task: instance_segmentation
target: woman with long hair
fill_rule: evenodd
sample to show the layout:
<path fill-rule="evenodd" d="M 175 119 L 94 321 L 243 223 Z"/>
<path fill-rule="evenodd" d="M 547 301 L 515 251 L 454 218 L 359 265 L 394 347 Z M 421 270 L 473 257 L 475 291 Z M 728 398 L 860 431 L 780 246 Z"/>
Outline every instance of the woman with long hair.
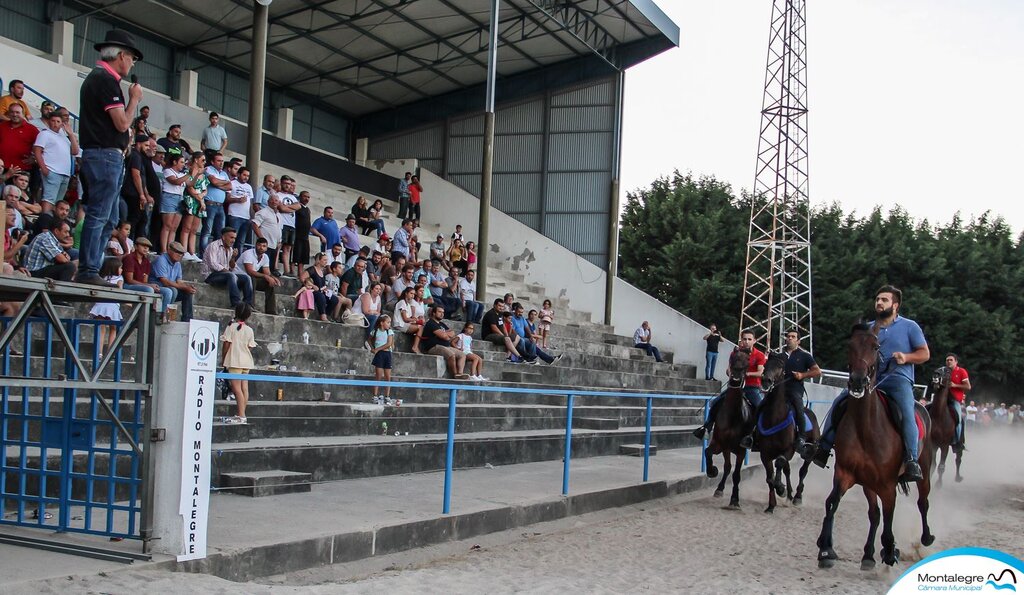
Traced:
<path fill-rule="evenodd" d="M 202 225 L 202 220 L 206 217 L 205 204 L 209 181 L 204 172 L 205 168 L 205 155 L 201 152 L 197 152 L 192 155 L 189 165 L 188 181 L 185 187 L 185 196 L 182 206 L 184 214 L 183 222 L 181 226 L 179 241 L 186 247 L 186 253 L 182 259 L 194 262 L 201 262 L 202 258 L 196 254 L 197 235 Z"/>

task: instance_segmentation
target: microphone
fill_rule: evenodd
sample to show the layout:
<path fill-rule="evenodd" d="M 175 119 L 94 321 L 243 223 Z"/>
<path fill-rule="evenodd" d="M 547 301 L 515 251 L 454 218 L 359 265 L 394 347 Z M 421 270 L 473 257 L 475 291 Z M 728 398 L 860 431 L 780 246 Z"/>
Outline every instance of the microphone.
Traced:
<path fill-rule="evenodd" d="M 134 84 L 138 84 L 138 78 L 136 74 L 131 74 L 130 78 L 130 82 L 134 85 Z"/>

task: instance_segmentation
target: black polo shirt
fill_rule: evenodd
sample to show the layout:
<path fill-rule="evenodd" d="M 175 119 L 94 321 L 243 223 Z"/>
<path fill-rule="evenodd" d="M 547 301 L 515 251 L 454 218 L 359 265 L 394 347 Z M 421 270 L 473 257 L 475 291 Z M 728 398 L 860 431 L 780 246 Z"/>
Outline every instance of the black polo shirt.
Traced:
<path fill-rule="evenodd" d="M 789 389 L 800 392 L 804 392 L 804 380 L 796 380 L 792 377 L 794 372 L 806 372 L 816 365 L 816 361 L 811 353 L 801 348 L 798 348 L 789 354 L 784 370 L 785 376 L 788 380 L 786 384 Z"/>
<path fill-rule="evenodd" d="M 124 108 L 127 104 L 119 83 L 120 77 L 105 62 L 101 62 L 90 73 L 83 82 L 80 91 L 80 117 L 79 140 L 82 149 L 105 148 L 127 149 L 129 142 L 129 131 L 121 132 L 115 128 L 108 111 L 117 107 Z"/>

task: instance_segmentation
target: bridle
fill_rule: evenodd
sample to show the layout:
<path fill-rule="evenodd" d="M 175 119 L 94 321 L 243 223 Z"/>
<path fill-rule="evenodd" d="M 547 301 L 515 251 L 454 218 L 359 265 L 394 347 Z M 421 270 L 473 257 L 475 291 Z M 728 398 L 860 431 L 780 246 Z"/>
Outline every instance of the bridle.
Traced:
<path fill-rule="evenodd" d="M 872 393 L 877 385 L 876 378 L 881 356 L 877 342 L 873 347 L 875 356 L 874 361 L 870 362 L 864 358 L 859 358 L 861 363 L 866 367 L 863 376 L 859 375 L 855 377 L 851 369 L 848 382 L 848 390 L 851 397 L 858 398 L 862 398 L 867 394 Z"/>

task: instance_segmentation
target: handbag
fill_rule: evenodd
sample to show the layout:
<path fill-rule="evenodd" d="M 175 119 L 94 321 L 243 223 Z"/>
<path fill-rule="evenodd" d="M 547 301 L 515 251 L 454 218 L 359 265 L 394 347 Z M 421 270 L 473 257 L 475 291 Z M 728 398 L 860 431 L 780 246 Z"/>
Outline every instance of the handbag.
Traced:
<path fill-rule="evenodd" d="M 369 326 L 368 319 L 362 314 L 353 312 L 349 310 L 344 313 L 341 320 L 342 324 L 352 326 L 357 326 L 365 328 Z"/>

